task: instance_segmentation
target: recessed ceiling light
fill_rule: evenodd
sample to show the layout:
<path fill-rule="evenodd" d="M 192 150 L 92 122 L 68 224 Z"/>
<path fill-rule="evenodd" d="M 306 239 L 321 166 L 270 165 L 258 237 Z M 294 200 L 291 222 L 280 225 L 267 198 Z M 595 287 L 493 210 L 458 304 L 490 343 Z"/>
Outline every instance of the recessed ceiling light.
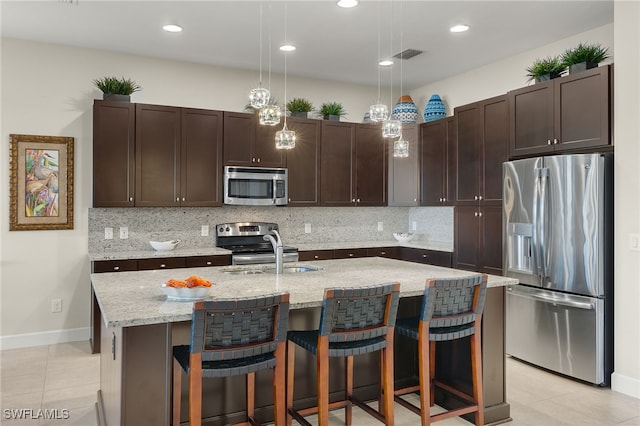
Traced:
<path fill-rule="evenodd" d="M 167 31 L 168 32 L 180 32 L 184 29 L 180 26 L 172 24 L 168 24 L 163 26 L 163 30 Z"/>
<path fill-rule="evenodd" d="M 345 8 L 350 8 L 355 7 L 358 3 L 358 1 L 356 0 L 340 0 L 337 2 L 338 6 Z"/>
<path fill-rule="evenodd" d="M 288 44 L 287 44 L 280 46 L 279 50 L 287 52 L 294 51 L 296 50 L 296 47 L 292 45 Z"/>
<path fill-rule="evenodd" d="M 391 60 L 386 59 L 388 60 L 383 60 L 379 62 L 379 65 L 385 67 L 393 65 L 394 62 Z"/>
<path fill-rule="evenodd" d="M 464 32 L 468 30 L 469 28 L 469 26 L 464 24 L 457 24 L 459 25 L 455 25 L 450 28 L 450 31 L 455 33 Z"/>

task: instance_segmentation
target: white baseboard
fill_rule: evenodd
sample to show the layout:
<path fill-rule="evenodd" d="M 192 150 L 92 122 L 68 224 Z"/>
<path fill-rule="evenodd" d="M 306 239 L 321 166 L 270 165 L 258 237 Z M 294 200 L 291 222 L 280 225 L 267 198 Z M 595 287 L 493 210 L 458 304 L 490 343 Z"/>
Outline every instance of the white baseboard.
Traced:
<path fill-rule="evenodd" d="M 0 350 L 21 348 L 53 344 L 90 340 L 90 327 L 84 327 L 86 328 L 68 329 L 51 331 L 36 333 L 32 333 L 4 336 L 0 336 Z"/>
<path fill-rule="evenodd" d="M 640 399 L 640 380 L 635 378 L 630 377 L 614 372 L 611 377 L 611 389 L 614 391 L 636 398 Z"/>

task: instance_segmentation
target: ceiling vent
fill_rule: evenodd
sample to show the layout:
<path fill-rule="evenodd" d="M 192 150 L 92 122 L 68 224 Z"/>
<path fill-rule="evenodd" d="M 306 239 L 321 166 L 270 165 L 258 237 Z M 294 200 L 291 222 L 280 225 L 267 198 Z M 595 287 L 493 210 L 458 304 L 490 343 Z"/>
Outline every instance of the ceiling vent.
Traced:
<path fill-rule="evenodd" d="M 410 59 L 422 53 L 423 53 L 423 51 L 414 49 L 405 49 L 405 50 L 393 56 L 395 58 L 406 60 Z"/>

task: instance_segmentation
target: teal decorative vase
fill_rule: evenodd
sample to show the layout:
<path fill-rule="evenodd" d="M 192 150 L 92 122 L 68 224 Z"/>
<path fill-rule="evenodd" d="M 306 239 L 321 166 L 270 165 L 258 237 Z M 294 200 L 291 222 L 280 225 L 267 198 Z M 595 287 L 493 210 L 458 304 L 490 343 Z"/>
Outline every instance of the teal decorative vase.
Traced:
<path fill-rule="evenodd" d="M 399 98 L 398 103 L 394 107 L 392 111 L 392 117 L 397 120 L 401 121 L 403 123 L 415 123 L 418 116 L 418 112 L 416 106 L 411 97 L 407 95 L 404 95 Z"/>
<path fill-rule="evenodd" d="M 445 106 L 443 102 L 438 94 L 433 94 L 425 106 L 423 117 L 425 122 L 428 122 L 440 119 L 446 117 L 446 111 Z"/>

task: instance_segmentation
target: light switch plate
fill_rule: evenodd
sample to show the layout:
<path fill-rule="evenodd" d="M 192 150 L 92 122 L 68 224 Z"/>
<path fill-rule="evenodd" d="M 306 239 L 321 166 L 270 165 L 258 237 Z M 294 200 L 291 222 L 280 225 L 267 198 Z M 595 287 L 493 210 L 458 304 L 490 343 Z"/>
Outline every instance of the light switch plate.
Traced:
<path fill-rule="evenodd" d="M 304 226 L 305 231 L 303 232 L 307 233 L 311 233 L 311 224 L 309 223 L 305 223 Z"/>
<path fill-rule="evenodd" d="M 120 235 L 120 239 L 128 239 L 128 227 L 120 227 L 119 231 Z"/>
<path fill-rule="evenodd" d="M 416 231 L 417 229 L 417 223 L 416 221 L 412 221 L 412 231 Z"/>
<path fill-rule="evenodd" d="M 630 234 L 630 250 L 633 251 L 640 251 L 640 234 Z"/>
<path fill-rule="evenodd" d="M 383 222 L 379 221 L 377 227 L 378 231 L 383 231 Z"/>
<path fill-rule="evenodd" d="M 106 227 L 104 231 L 105 232 L 104 237 L 106 239 L 113 239 L 113 228 L 111 227 Z"/>
<path fill-rule="evenodd" d="M 209 235 L 209 225 L 201 225 L 201 236 L 205 237 Z"/>

